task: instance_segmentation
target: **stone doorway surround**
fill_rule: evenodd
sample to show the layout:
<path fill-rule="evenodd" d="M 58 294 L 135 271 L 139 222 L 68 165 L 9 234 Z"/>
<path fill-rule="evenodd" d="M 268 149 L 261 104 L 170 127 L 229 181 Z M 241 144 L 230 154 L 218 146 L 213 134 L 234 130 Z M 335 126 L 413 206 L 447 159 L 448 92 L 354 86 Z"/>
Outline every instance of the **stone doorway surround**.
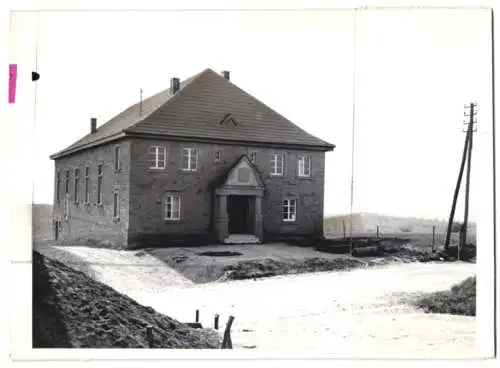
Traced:
<path fill-rule="evenodd" d="M 253 234 L 259 241 L 263 241 L 263 228 L 262 199 L 264 195 L 264 186 L 259 174 L 246 156 L 242 156 L 239 160 L 229 171 L 223 182 L 214 190 L 215 200 L 215 227 L 217 238 L 223 244 L 230 235 L 228 227 L 229 223 L 229 217 L 227 207 L 228 196 L 249 196 L 251 201 L 253 218 L 252 222 L 253 226 Z"/>

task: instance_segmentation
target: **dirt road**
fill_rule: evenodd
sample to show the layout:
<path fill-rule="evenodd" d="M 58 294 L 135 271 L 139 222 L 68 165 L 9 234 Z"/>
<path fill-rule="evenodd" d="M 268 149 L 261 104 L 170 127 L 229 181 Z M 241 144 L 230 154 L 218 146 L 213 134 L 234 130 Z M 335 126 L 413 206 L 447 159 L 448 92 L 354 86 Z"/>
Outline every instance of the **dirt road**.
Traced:
<path fill-rule="evenodd" d="M 235 348 L 251 347 L 282 352 L 316 351 L 340 358 L 474 358 L 475 330 L 475 317 L 424 314 L 404 304 L 404 300 L 408 293 L 428 292 L 446 289 L 477 272 L 474 264 L 458 263 L 437 264 L 419 263 L 392 265 L 341 272 L 327 272 L 276 277 L 265 279 L 206 284 L 194 284 L 153 257 L 146 255 L 138 257 L 136 253 L 78 247 L 65 247 L 64 251 L 89 262 L 88 267 L 94 271 L 97 279 L 132 297 L 142 304 L 184 322 L 194 321 L 195 310 L 199 309 L 202 324 L 207 327 L 213 324 L 214 313 L 219 313 L 222 327 L 230 314 L 236 317 L 232 331 L 232 339 Z M 43 253 L 59 257 L 58 251 L 44 249 Z"/>

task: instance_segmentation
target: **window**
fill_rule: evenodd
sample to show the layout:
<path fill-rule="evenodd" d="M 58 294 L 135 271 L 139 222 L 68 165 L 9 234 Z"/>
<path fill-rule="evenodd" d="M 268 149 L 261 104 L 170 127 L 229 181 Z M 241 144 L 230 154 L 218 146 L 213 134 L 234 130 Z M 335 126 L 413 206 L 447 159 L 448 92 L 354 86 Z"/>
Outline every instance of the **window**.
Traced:
<path fill-rule="evenodd" d="M 149 153 L 150 159 L 150 168 L 153 169 L 165 169 L 166 161 L 166 146 L 154 145 L 150 147 Z"/>
<path fill-rule="evenodd" d="M 69 192 L 69 177 L 70 175 L 69 170 L 66 170 L 65 173 L 65 194 L 68 194 Z"/>
<path fill-rule="evenodd" d="M 119 219 L 119 194 L 118 190 L 115 190 L 113 193 L 113 218 L 115 219 Z"/>
<path fill-rule="evenodd" d="M 79 179 L 80 171 L 79 169 L 75 169 L 74 178 L 74 199 L 75 203 L 78 203 L 79 197 Z"/>
<path fill-rule="evenodd" d="M 114 149 L 114 170 L 116 171 L 120 171 L 121 166 L 120 157 L 120 146 L 115 146 Z"/>
<path fill-rule="evenodd" d="M 56 175 L 56 191 L 55 195 L 56 197 L 56 201 L 59 202 L 60 200 L 60 172 L 57 172 Z"/>
<path fill-rule="evenodd" d="M 217 151 L 215 157 L 216 162 L 218 162 L 222 160 L 222 153 L 221 151 Z"/>
<path fill-rule="evenodd" d="M 85 167 L 85 202 L 87 205 L 90 201 L 90 169 L 87 165 L 87 167 Z"/>
<path fill-rule="evenodd" d="M 67 194 L 65 195 L 64 212 L 64 217 L 66 221 L 68 220 L 69 216 L 69 194 Z"/>
<path fill-rule="evenodd" d="M 285 199 L 283 202 L 282 215 L 283 221 L 288 222 L 292 222 L 296 220 L 296 199 Z"/>
<path fill-rule="evenodd" d="M 276 176 L 282 176 L 284 172 L 284 162 L 283 155 L 277 154 L 272 154 L 271 163 L 271 175 Z"/>
<path fill-rule="evenodd" d="M 310 177 L 311 175 L 311 157 L 309 156 L 299 156 L 298 159 L 298 176 L 301 177 Z"/>
<path fill-rule="evenodd" d="M 180 218 L 180 196 L 177 194 L 168 194 L 165 200 L 165 220 L 179 220 Z"/>
<path fill-rule="evenodd" d="M 251 152 L 250 155 L 250 159 L 251 163 L 255 164 L 256 162 L 256 152 Z"/>
<path fill-rule="evenodd" d="M 182 159 L 182 170 L 185 171 L 196 171 L 197 169 L 197 150 L 194 148 L 183 148 Z"/>
<path fill-rule="evenodd" d="M 98 205 L 102 205 L 102 193 L 103 177 L 102 164 L 100 164 L 99 166 L 98 164 L 98 169 L 97 188 L 97 203 Z"/>

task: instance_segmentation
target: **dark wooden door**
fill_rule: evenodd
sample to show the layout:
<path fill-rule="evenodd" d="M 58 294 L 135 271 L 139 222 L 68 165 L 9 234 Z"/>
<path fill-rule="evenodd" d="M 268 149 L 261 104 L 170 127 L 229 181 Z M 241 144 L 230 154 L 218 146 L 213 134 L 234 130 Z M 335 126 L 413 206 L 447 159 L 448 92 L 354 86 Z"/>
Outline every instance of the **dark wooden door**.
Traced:
<path fill-rule="evenodd" d="M 246 234 L 250 233 L 248 226 L 248 216 L 249 196 L 228 196 L 227 208 L 229 219 L 228 229 L 230 234 Z"/>

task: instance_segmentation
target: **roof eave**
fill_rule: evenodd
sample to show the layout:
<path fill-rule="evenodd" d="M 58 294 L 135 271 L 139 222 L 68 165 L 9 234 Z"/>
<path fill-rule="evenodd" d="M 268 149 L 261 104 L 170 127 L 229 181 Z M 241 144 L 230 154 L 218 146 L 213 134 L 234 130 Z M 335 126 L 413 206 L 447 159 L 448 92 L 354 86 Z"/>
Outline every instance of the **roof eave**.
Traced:
<path fill-rule="evenodd" d="M 48 157 L 53 160 L 57 159 L 79 152 L 87 149 L 96 147 L 110 142 L 124 137 L 127 135 L 123 131 L 115 134 L 92 142 L 90 143 L 68 149 L 63 150 L 56 153 Z"/>
<path fill-rule="evenodd" d="M 299 149 L 304 149 L 320 151 L 333 151 L 336 146 L 325 142 L 324 144 L 311 144 L 295 143 L 273 142 L 268 142 L 245 140 L 233 140 L 216 138 L 202 137 L 195 137 L 179 136 L 160 134 L 144 133 L 124 130 L 127 136 L 138 138 L 160 138 L 181 141 L 187 141 L 205 143 L 232 144 L 253 145 L 275 147 L 287 147 Z"/>

